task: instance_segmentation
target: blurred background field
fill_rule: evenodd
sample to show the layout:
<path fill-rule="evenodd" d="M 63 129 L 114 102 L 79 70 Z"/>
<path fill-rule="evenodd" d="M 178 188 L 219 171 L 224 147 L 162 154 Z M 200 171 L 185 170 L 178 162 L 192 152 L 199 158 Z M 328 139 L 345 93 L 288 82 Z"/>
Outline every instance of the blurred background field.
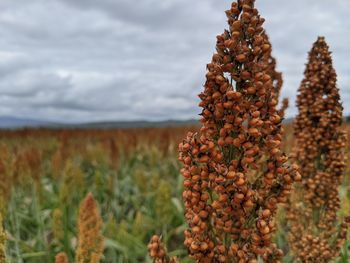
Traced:
<path fill-rule="evenodd" d="M 56 254 L 62 251 L 66 252 L 72 263 L 77 240 L 77 216 L 80 202 L 88 192 L 92 192 L 99 205 L 104 224 L 103 231 L 105 238 L 105 246 L 103 262 L 151 262 L 147 254 L 147 243 L 153 234 L 161 234 L 171 255 L 177 255 L 185 259 L 180 262 L 191 262 L 184 257 L 187 253 L 183 245 L 183 232 L 186 227 L 183 214 L 182 193 L 182 178 L 180 174 L 180 165 L 177 159 L 177 146 L 188 131 L 196 131 L 196 126 L 175 127 L 112 129 L 38 129 L 0 130 L 0 183 L 1 211 L 8 236 L 7 251 L 10 262 L 53 262 Z M 342 214 L 350 214 L 350 163 L 341 190 Z M 292 262 L 284 237 L 283 209 L 279 217 L 280 229 L 276 237 L 279 244 L 286 252 L 285 262 Z M 284 146 L 287 152 L 291 151 L 293 140 L 291 124 L 286 124 L 285 129 L 286 142 Z M 349 262 L 347 243 L 343 255 L 337 262 Z M 344 125 L 350 137 L 350 125 Z M 350 156 L 350 142 L 346 150 Z"/>

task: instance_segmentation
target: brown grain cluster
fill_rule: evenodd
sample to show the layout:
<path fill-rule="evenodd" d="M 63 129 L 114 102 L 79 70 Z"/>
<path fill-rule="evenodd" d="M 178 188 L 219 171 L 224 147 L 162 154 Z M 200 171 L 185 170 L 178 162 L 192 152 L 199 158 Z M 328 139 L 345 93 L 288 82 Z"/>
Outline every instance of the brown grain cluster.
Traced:
<path fill-rule="evenodd" d="M 148 248 L 149 254 L 154 261 L 156 263 L 166 263 L 168 262 L 173 263 L 177 263 L 180 261 L 176 258 L 174 257 L 170 257 L 170 259 L 167 255 L 166 249 L 159 236 L 155 235 L 151 238 L 149 245 L 148 243 Z"/>
<path fill-rule="evenodd" d="M 57 254 L 55 258 L 55 263 L 67 263 L 69 262 L 68 259 L 67 255 L 63 252 L 61 252 Z"/>
<path fill-rule="evenodd" d="M 98 263 L 103 253 L 104 239 L 101 232 L 102 226 L 102 220 L 100 215 L 98 211 L 97 204 L 92 194 L 89 193 L 82 203 L 80 207 L 79 214 L 78 231 L 78 246 L 76 252 L 76 263 Z"/>
<path fill-rule="evenodd" d="M 268 73 L 271 77 L 274 95 L 275 100 L 279 103 L 279 99 L 281 92 L 281 91 L 283 84 L 283 80 L 282 73 L 278 71 L 276 71 L 276 67 L 277 63 L 275 58 L 271 55 L 272 49 L 269 50 L 269 51 L 267 64 L 268 62 L 267 75 Z M 281 103 L 281 107 L 278 111 L 279 116 L 284 117 L 286 109 L 288 108 L 289 100 L 286 98 L 284 98 Z M 266 35 L 265 31 L 263 35 L 267 42 L 269 43 L 269 39 L 267 33 Z"/>
<path fill-rule="evenodd" d="M 346 134 L 341 128 L 343 118 L 339 92 L 336 84 L 337 76 L 332 64 L 331 54 L 324 38 L 320 36 L 311 49 L 304 74 L 305 76 L 298 91 L 297 104 L 299 111 L 294 124 L 294 132 L 296 143 L 294 153 L 296 161 L 299 165 L 303 178 L 302 183 L 298 186 L 288 207 L 288 221 L 290 229 L 289 236 L 289 244 L 296 258 L 301 262 L 329 262 L 338 255 L 346 237 L 350 219 L 349 217 L 338 227 L 339 220 L 337 213 L 340 208 L 340 202 L 338 194 L 338 190 L 345 167 L 345 156 Z"/>
<path fill-rule="evenodd" d="M 259 15 L 253 0 L 243 0 L 232 3 L 230 10 L 226 11 L 228 19 L 229 29 L 217 37 L 216 52 L 208 65 L 204 90 L 200 95 L 202 111 L 201 128 L 198 134 L 189 133 L 186 139 L 179 145 L 180 153 L 179 159 L 183 162 L 184 191 L 185 215 L 189 227 L 185 232 L 185 244 L 188 248 L 190 256 L 197 262 L 258 262 L 259 258 L 266 262 L 280 262 L 283 252 L 272 242 L 272 236 L 275 230 L 275 216 L 278 203 L 286 203 L 293 182 L 302 179 L 295 168 L 286 164 L 288 158 L 281 150 L 282 131 L 281 123 L 283 114 L 277 110 L 278 97 L 282 79 L 275 69 L 275 62 L 271 55 L 271 45 L 262 26 L 264 21 Z"/>

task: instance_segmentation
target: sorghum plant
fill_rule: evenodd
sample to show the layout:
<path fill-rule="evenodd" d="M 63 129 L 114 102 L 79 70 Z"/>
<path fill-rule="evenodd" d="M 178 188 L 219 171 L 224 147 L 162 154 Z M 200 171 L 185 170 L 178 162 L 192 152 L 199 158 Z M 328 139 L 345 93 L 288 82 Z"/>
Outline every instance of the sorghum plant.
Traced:
<path fill-rule="evenodd" d="M 68 259 L 67 255 L 63 252 L 61 252 L 57 254 L 55 258 L 55 263 L 67 263 L 69 262 Z"/>
<path fill-rule="evenodd" d="M 52 230 L 54 241 L 59 244 L 61 243 L 64 237 L 64 228 L 62 220 L 63 214 L 61 210 L 57 208 L 52 212 Z"/>
<path fill-rule="evenodd" d="M 0 159 L 0 212 L 4 214 L 6 210 L 6 204 L 7 204 L 10 197 L 11 189 L 12 185 L 11 174 L 9 173 L 4 161 Z M 0 152 L 0 158 L 3 156 L 2 152 L 1 154 Z M 2 150 L 1 148 L 0 151 Z"/>
<path fill-rule="evenodd" d="M 277 71 L 276 70 L 276 63 L 277 65 L 276 59 L 272 56 L 271 51 L 272 53 L 272 49 L 269 50 L 268 61 L 268 73 L 271 77 L 273 87 L 274 97 L 278 104 L 281 91 L 281 89 L 283 85 L 283 80 L 282 73 Z M 285 111 L 288 107 L 289 102 L 287 98 L 284 98 L 281 103 L 281 107 L 278 112 L 278 114 L 282 117 L 284 117 L 285 113 Z M 267 37 L 266 33 L 263 34 L 266 39 L 267 43 L 270 44 L 268 36 Z"/>
<path fill-rule="evenodd" d="M 7 236 L 3 228 L 3 222 L 1 214 L 0 215 L 0 263 L 6 263 L 6 253 L 5 244 L 7 237 Z"/>
<path fill-rule="evenodd" d="M 286 98 L 285 97 L 282 101 L 282 104 L 280 109 L 279 110 L 279 115 L 283 117 L 285 116 L 285 112 L 289 105 L 289 100 Z"/>
<path fill-rule="evenodd" d="M 164 244 L 161 242 L 161 238 L 159 236 L 155 235 L 154 236 L 153 235 L 149 244 L 148 243 L 148 248 L 149 254 L 153 259 L 155 263 L 167 263 L 165 262 L 175 263 L 179 262 L 176 258 L 172 257 L 168 258 Z"/>
<path fill-rule="evenodd" d="M 188 248 L 190 256 L 197 262 L 258 262 L 259 258 L 266 262 L 280 262 L 283 252 L 273 243 L 272 238 L 275 228 L 275 216 L 278 204 L 286 202 L 293 182 L 302 179 L 295 168 L 287 165 L 287 157 L 281 150 L 282 130 L 281 123 L 283 114 L 276 109 L 281 82 L 280 76 L 275 72 L 275 63 L 271 55 L 271 46 L 262 25 L 264 21 L 254 6 L 255 0 L 242 0 L 232 3 L 230 10 L 226 11 L 228 19 L 229 29 L 217 37 L 216 52 L 208 65 L 204 90 L 200 95 L 202 111 L 202 127 L 198 134 L 189 133 L 187 137 L 179 146 L 180 154 L 179 158 L 184 164 L 182 172 L 184 179 L 184 188 L 183 197 L 185 205 L 185 217 L 189 226 L 185 233 L 185 244 Z"/>
<path fill-rule="evenodd" d="M 301 85 L 298 92 L 297 103 L 299 111 L 294 123 L 294 135 L 296 139 L 296 146 L 294 152 L 295 158 L 300 167 L 303 178 L 302 183 L 298 187 L 289 204 L 287 217 L 290 228 L 289 237 L 289 244 L 296 258 L 301 262 L 329 262 L 339 255 L 342 245 L 346 239 L 347 231 L 350 221 L 350 217 L 345 219 L 343 223 L 338 226 L 340 219 L 337 214 L 340 208 L 340 202 L 338 194 L 338 190 L 345 167 L 345 161 L 346 157 L 344 153 L 346 142 L 346 134 L 341 127 L 343 118 L 339 92 L 336 84 L 337 78 L 328 45 L 323 37 L 319 37 L 311 49 Z"/>
<path fill-rule="evenodd" d="M 104 239 L 101 233 L 102 224 L 102 220 L 98 210 L 97 204 L 92 194 L 90 192 L 81 204 L 79 212 L 78 233 L 78 245 L 76 253 L 76 262 L 81 263 L 98 263 L 103 253 Z"/>

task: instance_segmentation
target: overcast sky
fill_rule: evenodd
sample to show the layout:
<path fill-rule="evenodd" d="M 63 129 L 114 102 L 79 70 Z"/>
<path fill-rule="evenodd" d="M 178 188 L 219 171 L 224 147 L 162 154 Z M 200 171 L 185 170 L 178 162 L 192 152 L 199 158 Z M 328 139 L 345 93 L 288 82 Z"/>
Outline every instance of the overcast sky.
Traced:
<path fill-rule="evenodd" d="M 201 91 L 205 78 L 205 68 L 213 53 L 217 34 L 221 34 L 227 25 L 224 11 L 229 8 L 231 1 L 218 0 L 72 0 L 0 0 L 0 115 L 59 121 L 74 122 L 105 120 L 126 120 L 145 119 L 152 120 L 197 118 L 199 111 L 197 94 Z M 290 98 L 291 106 L 287 113 L 288 117 L 295 115 L 294 98 L 301 79 L 308 52 L 318 35 L 324 35 L 332 50 L 345 112 L 350 114 L 350 0 L 261 0 L 256 2 L 261 14 L 266 20 L 265 26 L 273 45 L 273 52 L 278 61 L 278 68 L 283 71 L 285 83 L 282 94 Z"/>

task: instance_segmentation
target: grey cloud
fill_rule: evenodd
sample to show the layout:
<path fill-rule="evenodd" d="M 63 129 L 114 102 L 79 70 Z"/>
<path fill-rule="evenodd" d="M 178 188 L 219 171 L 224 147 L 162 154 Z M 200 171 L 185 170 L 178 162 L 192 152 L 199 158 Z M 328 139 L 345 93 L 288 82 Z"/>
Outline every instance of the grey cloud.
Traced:
<path fill-rule="evenodd" d="M 181 25 L 196 25 L 197 20 L 192 18 L 197 14 L 197 18 L 201 18 L 200 12 L 206 14 L 211 13 L 211 16 L 207 16 L 207 20 L 212 21 L 212 19 L 223 8 L 214 9 L 215 7 L 224 6 L 224 2 L 214 5 L 215 1 L 201 1 L 197 0 L 193 1 L 189 4 L 187 0 L 168 1 L 148 0 L 140 1 L 136 3 L 128 0 L 117 0 L 119 1 L 107 0 L 98 2 L 91 0 L 79 0 L 75 1 L 63 0 L 68 4 L 79 9 L 97 10 L 110 16 L 114 19 L 122 20 L 134 25 L 149 28 L 152 30 L 163 29 L 169 29 Z"/>
<path fill-rule="evenodd" d="M 24 0 L 1 0 L 0 5 L 0 89 L 0 115 L 8 115 L 73 122 L 74 121 L 145 119 L 157 120 L 161 119 L 196 118 L 199 112 L 197 95 L 202 89 L 205 78 L 205 65 L 209 62 L 215 47 L 215 36 L 223 31 L 227 26 L 224 12 L 230 5 L 228 1 L 206 0 L 169 0 L 165 1 L 145 0 L 136 2 L 127 0 L 55 0 L 51 1 L 39 0 L 28 1 Z M 285 82 L 282 95 L 291 99 L 291 106 L 287 113 L 291 117 L 297 112 L 293 102 L 301 79 L 307 57 L 307 53 L 318 35 L 325 35 L 333 51 L 334 63 L 339 76 L 339 83 L 346 113 L 350 113 L 349 77 L 350 67 L 348 63 L 350 56 L 348 45 L 350 22 L 349 15 L 350 5 L 348 0 L 317 0 L 303 1 L 271 0 L 269 1 L 257 1 L 257 5 L 266 21 L 265 25 L 272 42 L 279 69 L 283 71 Z"/>

